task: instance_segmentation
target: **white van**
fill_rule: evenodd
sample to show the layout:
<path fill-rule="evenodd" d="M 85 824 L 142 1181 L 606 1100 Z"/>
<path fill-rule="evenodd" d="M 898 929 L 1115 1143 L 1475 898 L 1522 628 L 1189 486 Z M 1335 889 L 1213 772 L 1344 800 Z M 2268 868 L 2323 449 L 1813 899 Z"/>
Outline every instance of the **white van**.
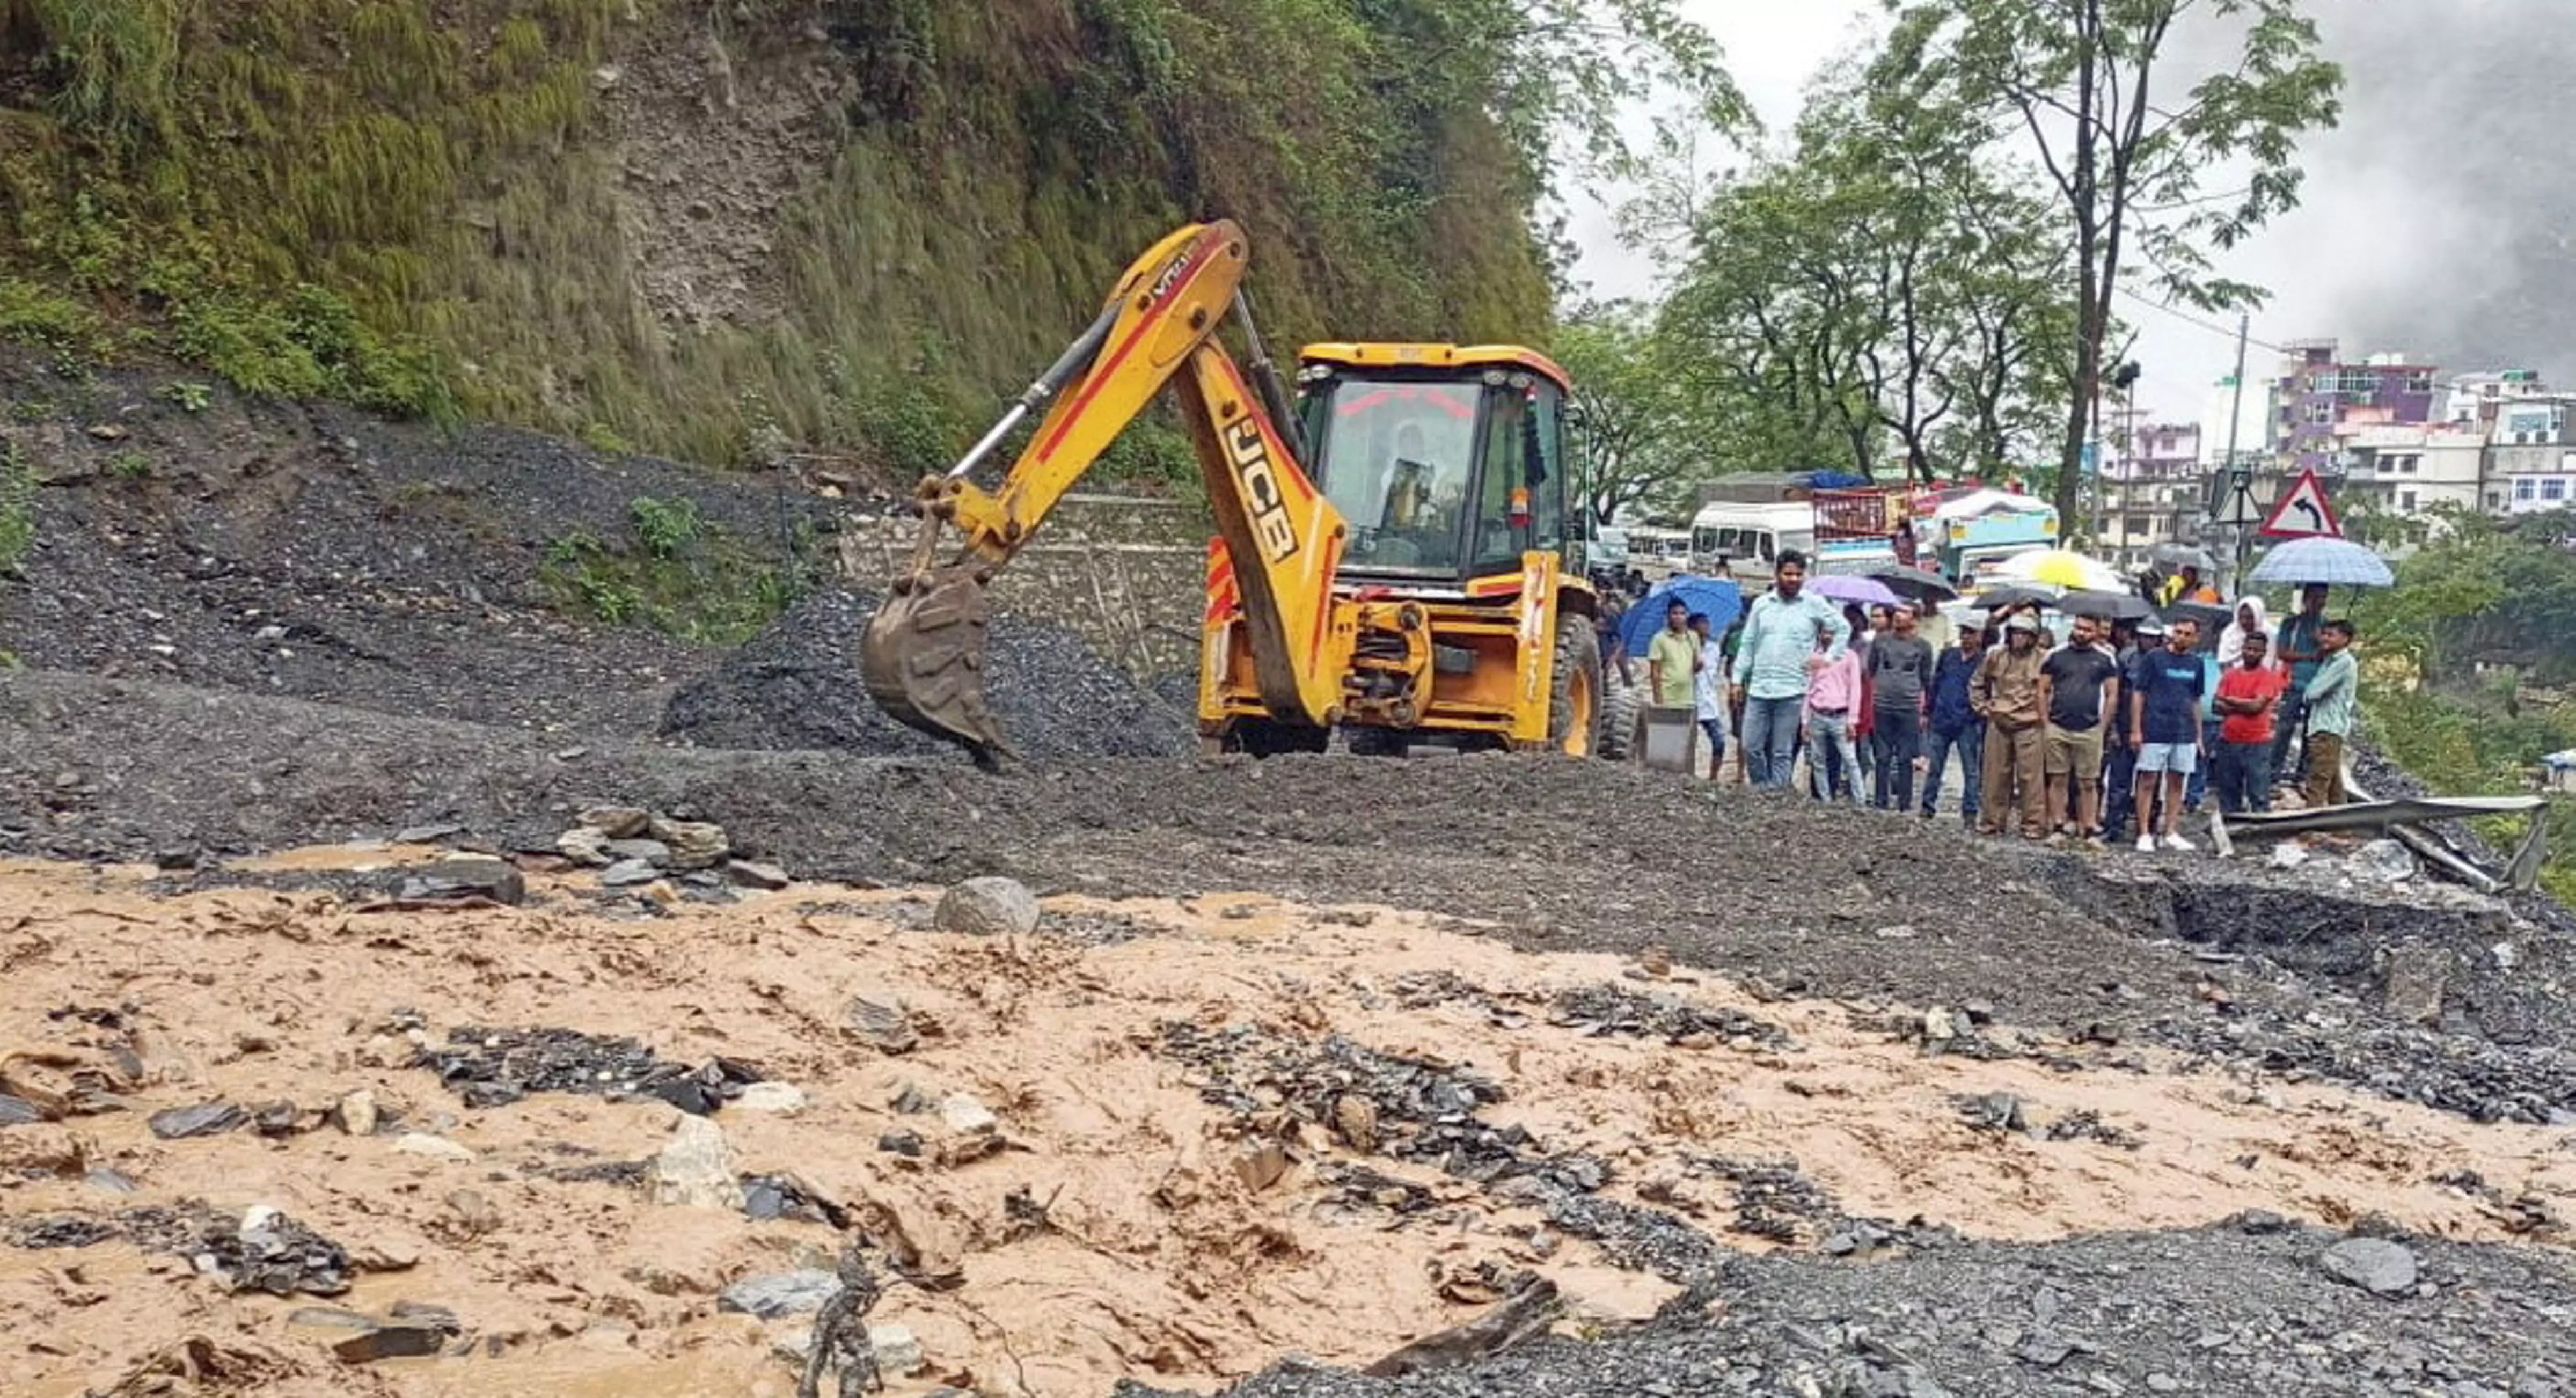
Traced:
<path fill-rule="evenodd" d="M 1704 506 L 1693 518 L 1690 549 L 1695 572 L 1711 574 L 1722 559 L 1737 579 L 1767 580 L 1778 553 L 1794 549 L 1813 557 L 1815 552 L 1814 513 L 1808 501 L 1755 503 L 1717 502 Z"/>

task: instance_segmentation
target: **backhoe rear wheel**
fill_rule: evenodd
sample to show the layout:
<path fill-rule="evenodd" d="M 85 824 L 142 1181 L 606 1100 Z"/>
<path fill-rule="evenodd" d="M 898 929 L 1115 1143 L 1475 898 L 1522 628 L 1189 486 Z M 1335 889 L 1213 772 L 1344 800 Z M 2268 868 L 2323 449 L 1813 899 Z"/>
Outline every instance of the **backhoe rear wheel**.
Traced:
<path fill-rule="evenodd" d="M 1591 757 L 1599 751 L 1604 713 L 1602 690 L 1603 675 L 1598 637 L 1590 618 L 1560 608 L 1548 720 L 1548 747 L 1573 757 Z"/>
<path fill-rule="evenodd" d="M 1613 761 L 1629 761 L 1637 754 L 1646 693 L 1644 687 L 1632 682 L 1610 687 L 1599 751 L 1601 758 Z"/>

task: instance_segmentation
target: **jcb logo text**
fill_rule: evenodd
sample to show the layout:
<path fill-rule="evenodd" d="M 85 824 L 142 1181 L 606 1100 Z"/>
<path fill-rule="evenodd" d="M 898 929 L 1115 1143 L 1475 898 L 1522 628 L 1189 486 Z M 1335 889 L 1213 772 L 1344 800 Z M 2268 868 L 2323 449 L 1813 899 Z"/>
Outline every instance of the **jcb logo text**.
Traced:
<path fill-rule="evenodd" d="M 1298 539 L 1281 491 L 1276 469 L 1256 421 L 1248 416 L 1237 420 L 1228 430 L 1228 450 L 1253 532 L 1266 558 L 1274 563 L 1286 560 L 1298 550 Z"/>

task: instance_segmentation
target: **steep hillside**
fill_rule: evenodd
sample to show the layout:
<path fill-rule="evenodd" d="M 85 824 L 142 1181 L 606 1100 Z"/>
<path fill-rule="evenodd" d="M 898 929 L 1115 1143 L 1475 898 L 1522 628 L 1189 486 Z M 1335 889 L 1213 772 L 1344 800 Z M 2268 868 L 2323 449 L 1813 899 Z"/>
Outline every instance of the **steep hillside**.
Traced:
<path fill-rule="evenodd" d="M 1283 339 L 1306 334 L 1535 336 L 1547 312 L 1547 279 L 1527 216 L 1536 186 L 1526 159 L 1487 114 L 1505 74 L 1462 66 L 1444 0 L 992 0 L 0 0 L 0 336 L 43 339 L 77 356 L 168 354 L 212 367 L 252 390 L 500 419 L 692 459 L 740 462 L 799 447 L 847 452 L 900 472 L 924 465 L 1059 346 L 1118 267 L 1156 233 L 1188 217 L 1228 214 L 1254 231 L 1256 296 Z"/>

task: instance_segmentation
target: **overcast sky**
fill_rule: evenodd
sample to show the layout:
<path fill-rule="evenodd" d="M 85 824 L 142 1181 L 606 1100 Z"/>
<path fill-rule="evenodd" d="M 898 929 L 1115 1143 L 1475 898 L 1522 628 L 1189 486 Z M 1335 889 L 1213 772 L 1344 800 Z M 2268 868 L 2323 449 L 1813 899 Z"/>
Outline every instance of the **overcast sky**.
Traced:
<path fill-rule="evenodd" d="M 2576 357 L 2564 348 L 2576 319 L 2576 184 L 2557 169 L 2567 122 L 2576 119 L 2576 36 L 2567 25 L 2571 0 L 2309 0 L 2330 54 L 2347 68 L 2346 112 L 2341 130 L 2311 137 L 2304 147 L 2308 177 L 2304 205 L 2222 259 L 2220 271 L 2270 288 L 2274 297 L 2253 319 L 2257 342 L 2339 337 L 2349 357 L 2389 349 L 2436 360 L 2446 370 L 2538 366 L 2563 385 L 2576 376 Z M 1724 43 L 1730 69 L 1767 124 L 1781 130 L 1795 117 L 1804 85 L 1820 64 L 1863 39 L 1881 11 L 1875 0 L 1683 0 L 1682 7 Z M 2185 421 L 2199 421 L 2215 381 L 2232 368 L 2233 338 L 2124 299 L 2119 310 L 2139 329 L 2140 406 Z M 1587 198 L 1569 210 L 1582 256 L 1577 273 L 1600 295 L 1649 296 L 1664 271 L 1651 257 L 1620 246 L 1605 201 Z M 2251 351 L 2259 374 L 2270 355 Z"/>

